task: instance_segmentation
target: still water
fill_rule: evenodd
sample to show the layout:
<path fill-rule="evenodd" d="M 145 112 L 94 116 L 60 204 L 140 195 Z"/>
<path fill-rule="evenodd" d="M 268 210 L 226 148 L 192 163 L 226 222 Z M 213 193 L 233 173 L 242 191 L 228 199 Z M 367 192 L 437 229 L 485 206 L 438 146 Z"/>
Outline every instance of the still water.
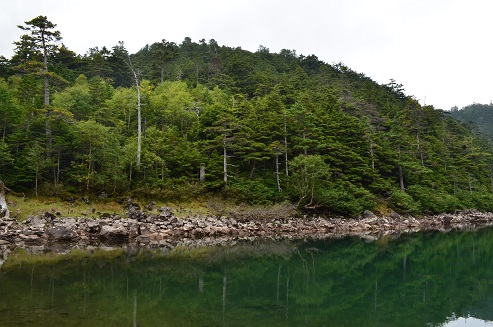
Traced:
<path fill-rule="evenodd" d="M 485 229 L 475 232 L 427 233 L 384 238 L 371 242 L 356 238 L 276 242 L 272 241 L 241 242 L 228 246 L 140 250 L 128 249 L 80 251 L 76 250 L 64 255 L 49 253 L 33 255 L 20 248 L 10 253 L 0 269 L 0 326 L 273 326 L 490 326 L 493 319 L 493 229 Z"/>

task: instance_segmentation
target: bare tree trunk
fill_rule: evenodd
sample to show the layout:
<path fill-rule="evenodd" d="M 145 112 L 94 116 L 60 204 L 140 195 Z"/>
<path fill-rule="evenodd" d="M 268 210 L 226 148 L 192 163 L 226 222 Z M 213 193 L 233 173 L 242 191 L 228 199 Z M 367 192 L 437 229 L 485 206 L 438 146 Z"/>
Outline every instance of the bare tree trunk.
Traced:
<path fill-rule="evenodd" d="M 141 156 L 141 146 L 142 132 L 141 111 L 141 103 L 140 84 L 137 75 L 132 68 L 133 74 L 134 72 L 135 81 L 137 89 L 137 109 L 138 129 L 137 152 L 137 157 L 136 166 L 140 168 Z"/>
<path fill-rule="evenodd" d="M 226 139 L 226 135 L 224 136 L 223 145 L 223 169 L 224 175 L 223 180 L 224 178 L 224 184 L 226 188 L 227 186 L 228 179 L 227 168 L 227 154 Z"/>
<path fill-rule="evenodd" d="M 286 176 L 289 176 L 288 161 L 288 152 L 287 133 L 287 123 L 286 110 L 284 113 L 284 137 L 285 155 L 285 172 Z"/>
<path fill-rule="evenodd" d="M 44 86 L 44 104 L 46 112 L 45 116 L 46 118 L 45 124 L 46 144 L 46 157 L 49 158 L 51 157 L 53 139 L 52 141 L 51 113 L 51 109 L 49 108 L 50 100 L 49 84 L 48 73 L 48 57 L 46 45 L 44 36 L 42 37 L 43 59 Z"/>
<path fill-rule="evenodd" d="M 60 171 L 60 159 L 61 153 L 60 148 L 58 152 L 57 164 L 55 180 L 55 185 L 58 185 L 59 181 Z"/>
<path fill-rule="evenodd" d="M 7 190 L 8 192 L 9 190 L 1 180 L 0 181 L 0 217 L 2 216 L 5 218 L 9 218 L 10 216 L 10 212 L 8 209 L 5 195 Z"/>
<path fill-rule="evenodd" d="M 140 83 L 137 72 L 133 67 L 133 66 L 130 59 L 130 55 L 128 55 L 128 60 L 127 64 L 129 67 L 134 77 L 135 83 L 137 90 L 137 111 L 138 129 L 137 152 L 136 167 L 138 168 L 140 167 L 141 159 L 141 149 L 142 129 L 141 106 L 141 100 Z M 129 114 L 129 119 L 130 117 L 130 112 Z"/>
<path fill-rule="evenodd" d="M 424 159 L 423 150 L 421 144 L 421 142 L 419 136 L 419 132 L 417 132 L 416 136 L 417 142 L 417 146 L 420 157 L 421 162 L 422 166 L 426 166 L 424 164 Z"/>
<path fill-rule="evenodd" d="M 276 178 L 278 190 L 278 192 L 282 192 L 281 183 L 279 175 L 280 175 L 279 168 L 280 163 L 279 162 L 279 153 L 276 153 L 275 159 L 276 171 Z"/>
<path fill-rule="evenodd" d="M 303 145 L 304 143 L 303 150 L 303 154 L 305 157 L 309 154 L 307 152 L 306 139 L 306 132 L 307 131 L 303 130 L 303 135 L 302 133 L 303 141 Z"/>
<path fill-rule="evenodd" d="M 47 74 L 48 70 L 47 65 L 47 58 L 45 55 L 44 62 L 44 70 L 45 74 L 44 81 L 44 103 L 45 105 L 49 105 L 50 98 L 49 89 L 49 80 Z"/>
<path fill-rule="evenodd" d="M 46 117 L 45 124 L 46 146 L 46 157 L 49 158 L 51 157 L 52 147 L 52 136 L 51 117 L 51 110 L 47 108 L 46 107 L 45 119 Z"/>
<path fill-rule="evenodd" d="M 399 172 L 399 178 L 400 188 L 403 192 L 405 190 L 404 179 L 403 175 L 403 171 L 401 163 L 400 164 L 401 157 L 400 144 L 398 147 L 398 156 L 399 164 L 398 168 Z"/>
<path fill-rule="evenodd" d="M 38 185 L 39 175 L 38 170 L 36 170 L 35 175 L 35 196 L 37 199 L 38 195 Z"/>
<path fill-rule="evenodd" d="M 201 183 L 205 181 L 205 164 L 201 164 L 200 168 L 199 179 Z"/>
<path fill-rule="evenodd" d="M 374 148 L 373 137 L 371 128 L 370 126 L 368 134 L 368 138 L 370 145 L 369 144 L 369 149 L 371 160 L 372 169 L 374 172 L 375 168 L 375 157 Z"/>

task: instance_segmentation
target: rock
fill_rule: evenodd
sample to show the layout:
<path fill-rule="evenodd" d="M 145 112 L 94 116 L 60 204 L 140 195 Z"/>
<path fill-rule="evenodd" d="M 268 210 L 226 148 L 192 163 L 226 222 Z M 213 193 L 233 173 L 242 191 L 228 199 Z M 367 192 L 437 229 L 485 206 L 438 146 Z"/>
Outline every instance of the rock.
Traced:
<path fill-rule="evenodd" d="M 56 241 L 70 241 L 74 240 L 78 238 L 78 234 L 74 231 L 65 227 L 61 226 L 56 227 L 48 228 L 45 233 L 49 240 Z"/>
<path fill-rule="evenodd" d="M 128 230 L 123 226 L 113 226 L 105 225 L 101 227 L 101 230 L 99 234 L 101 238 L 108 240 L 115 241 L 123 241 L 128 239 L 129 235 Z"/>
<path fill-rule="evenodd" d="M 133 202 L 133 199 L 129 198 L 127 200 L 127 204 L 126 209 L 130 211 L 136 211 L 140 210 L 140 206 L 136 203 Z"/>
<path fill-rule="evenodd" d="M 378 218 L 374 213 L 368 210 L 365 210 L 363 213 L 363 218 L 367 219 L 371 219 Z"/>
<path fill-rule="evenodd" d="M 140 235 L 145 236 L 147 236 L 151 234 L 156 233 L 156 227 L 152 225 L 149 225 L 145 224 L 140 226 Z"/>
<path fill-rule="evenodd" d="M 101 230 L 101 228 L 100 221 L 93 219 L 86 219 L 84 220 L 87 227 L 86 230 L 90 233 L 91 233 L 95 234 L 100 232 Z"/>
<path fill-rule="evenodd" d="M 146 205 L 145 204 L 145 209 L 149 211 L 153 211 L 156 207 L 156 203 L 157 202 L 153 201 L 152 202 Z"/>
<path fill-rule="evenodd" d="M 41 238 L 39 236 L 34 234 L 30 235 L 21 235 L 23 234 L 19 235 L 25 242 L 32 243 L 36 243 L 41 242 Z"/>
<path fill-rule="evenodd" d="M 453 219 L 453 217 L 449 215 L 446 215 L 442 217 L 442 220 L 444 224 L 450 224 Z"/>
<path fill-rule="evenodd" d="M 37 228 L 45 228 L 47 223 L 47 220 L 38 216 L 29 215 L 27 219 L 23 222 L 26 224 L 32 227 Z"/>
<path fill-rule="evenodd" d="M 390 213 L 390 218 L 391 218 L 395 220 L 397 220 L 401 218 L 401 217 L 398 213 L 394 212 Z"/>
<path fill-rule="evenodd" d="M 168 207 L 163 206 L 158 209 L 159 215 L 162 218 L 170 218 L 174 216 L 170 208 Z"/>
<path fill-rule="evenodd" d="M 65 227 L 68 229 L 74 230 L 77 229 L 77 223 L 76 219 L 69 217 L 67 218 L 58 218 L 52 222 L 57 226 L 64 227 Z"/>
<path fill-rule="evenodd" d="M 56 215 L 50 212 L 46 212 L 43 214 L 43 218 L 47 220 L 49 222 L 55 219 L 56 219 Z"/>
<path fill-rule="evenodd" d="M 127 228 L 128 230 L 128 234 L 129 238 L 134 238 L 138 236 L 139 236 L 139 228 L 138 224 L 129 224 Z"/>

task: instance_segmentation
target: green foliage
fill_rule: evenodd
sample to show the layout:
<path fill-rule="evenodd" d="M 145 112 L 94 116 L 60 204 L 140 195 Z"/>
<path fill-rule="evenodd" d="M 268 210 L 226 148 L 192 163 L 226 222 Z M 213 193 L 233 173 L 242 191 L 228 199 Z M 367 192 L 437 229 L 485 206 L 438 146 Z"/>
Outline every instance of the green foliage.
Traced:
<path fill-rule="evenodd" d="M 290 187 L 297 201 L 298 206 L 302 206 L 306 207 L 317 206 L 321 204 L 319 198 L 327 186 L 328 185 L 331 174 L 329 167 L 320 155 L 299 155 L 290 161 L 290 168 L 291 172 L 290 181 Z"/>
<path fill-rule="evenodd" d="M 493 194 L 490 190 L 485 187 L 481 187 L 472 191 L 465 190 L 461 190 L 457 195 L 461 202 L 464 208 L 475 209 L 483 211 L 493 211 Z"/>
<path fill-rule="evenodd" d="M 349 216 L 356 216 L 362 214 L 364 210 L 372 210 L 376 204 L 375 200 L 375 196 L 365 189 L 347 182 L 344 182 L 334 182 L 329 185 L 329 187 L 323 190 L 319 198 L 319 203 L 329 210 L 329 211 Z"/>
<path fill-rule="evenodd" d="M 484 134 L 489 136 L 490 139 L 493 139 L 493 104 L 483 104 L 476 103 L 463 107 L 462 109 L 454 108 L 450 111 L 450 116 L 461 121 L 472 128 Z"/>
<path fill-rule="evenodd" d="M 420 204 L 421 210 L 427 213 L 434 213 L 451 212 L 457 209 L 461 208 L 460 201 L 453 195 L 449 194 L 442 190 L 429 188 L 421 185 L 413 185 L 408 187 L 408 192 L 413 198 L 416 202 Z"/>
<path fill-rule="evenodd" d="M 228 188 L 226 196 L 229 198 L 242 202 L 253 204 L 271 204 L 282 199 L 282 194 L 279 193 L 275 187 L 275 180 L 268 181 L 261 179 L 252 180 L 247 178 L 238 177 L 238 178 L 233 179 Z"/>
<path fill-rule="evenodd" d="M 166 197 L 185 197 L 189 194 L 207 194 L 220 192 L 226 197 L 257 204 L 276 202 L 289 199 L 301 209 L 318 209 L 335 214 L 356 215 L 375 206 L 374 198 L 385 198 L 393 210 L 413 213 L 451 211 L 462 208 L 493 209 L 491 185 L 492 181 L 493 153 L 490 140 L 430 106 L 422 106 L 412 97 L 405 95 L 403 86 L 395 81 L 381 85 L 341 64 L 328 65 L 314 55 L 306 56 L 284 49 L 274 54 L 262 46 L 256 53 L 220 45 L 215 40 L 194 42 L 186 37 L 180 45 L 164 40 L 144 47 L 135 54 L 128 54 L 122 41 L 112 48 L 92 48 L 82 57 L 55 42 L 49 43 L 48 67 L 44 67 L 43 55 L 36 35 L 26 34 L 16 43 L 15 56 L 1 63 L 5 80 L 0 80 L 0 175 L 12 189 L 34 188 L 37 181 L 47 185 L 62 185 L 76 192 L 96 192 L 103 190 L 117 194 L 139 189 Z M 142 151 L 140 167 L 136 167 L 137 135 L 137 91 L 127 62 L 129 58 L 141 76 Z M 56 26 L 41 16 L 27 23 L 34 31 L 47 27 L 52 42 L 60 37 L 59 32 L 50 31 Z M 483 125 L 487 126 L 489 106 L 474 105 L 474 110 L 481 114 Z M 50 78 L 51 103 L 45 104 L 44 81 L 40 76 Z M 202 164 L 205 168 L 205 180 L 198 179 Z"/>
<path fill-rule="evenodd" d="M 398 189 L 394 189 L 390 195 L 387 200 L 390 207 L 398 212 L 403 213 L 410 213 L 412 214 L 420 212 L 421 208 L 419 203 L 415 201 L 413 197 L 404 191 Z"/>

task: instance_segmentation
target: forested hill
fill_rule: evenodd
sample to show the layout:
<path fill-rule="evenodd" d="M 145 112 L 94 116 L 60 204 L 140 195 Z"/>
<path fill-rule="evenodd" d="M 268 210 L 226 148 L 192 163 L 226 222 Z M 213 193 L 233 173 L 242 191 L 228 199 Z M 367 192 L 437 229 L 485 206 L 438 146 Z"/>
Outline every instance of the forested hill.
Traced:
<path fill-rule="evenodd" d="M 493 210 L 492 175 L 492 152 L 490 143 L 432 106 L 422 106 L 395 81 L 381 85 L 341 64 L 326 64 L 313 55 L 305 56 L 288 49 L 275 54 L 262 46 L 255 52 L 220 45 L 214 40 L 195 42 L 186 37 L 180 45 L 164 40 L 146 46 L 134 54 L 129 54 L 122 43 L 110 48 L 91 48 L 84 54 L 76 54 L 61 44 L 62 35 L 46 17 L 40 16 L 24 24 L 26 34 L 16 41 L 14 57 L 1 60 L 0 103 L 0 179 L 13 190 L 64 197 L 84 194 L 92 196 L 105 192 L 111 196 L 134 194 L 173 200 L 185 200 L 202 196 L 218 195 L 250 203 L 265 204 L 288 201 L 304 209 L 315 209 L 336 214 L 357 215 L 366 209 L 383 211 L 390 208 L 399 212 L 421 213 L 450 211 L 460 208 Z"/>
<path fill-rule="evenodd" d="M 472 129 L 476 129 L 480 132 L 488 136 L 493 140 L 493 104 L 481 104 L 476 103 L 466 106 L 459 110 L 457 107 L 453 108 L 450 113 L 451 117 L 461 121 L 469 125 Z"/>

